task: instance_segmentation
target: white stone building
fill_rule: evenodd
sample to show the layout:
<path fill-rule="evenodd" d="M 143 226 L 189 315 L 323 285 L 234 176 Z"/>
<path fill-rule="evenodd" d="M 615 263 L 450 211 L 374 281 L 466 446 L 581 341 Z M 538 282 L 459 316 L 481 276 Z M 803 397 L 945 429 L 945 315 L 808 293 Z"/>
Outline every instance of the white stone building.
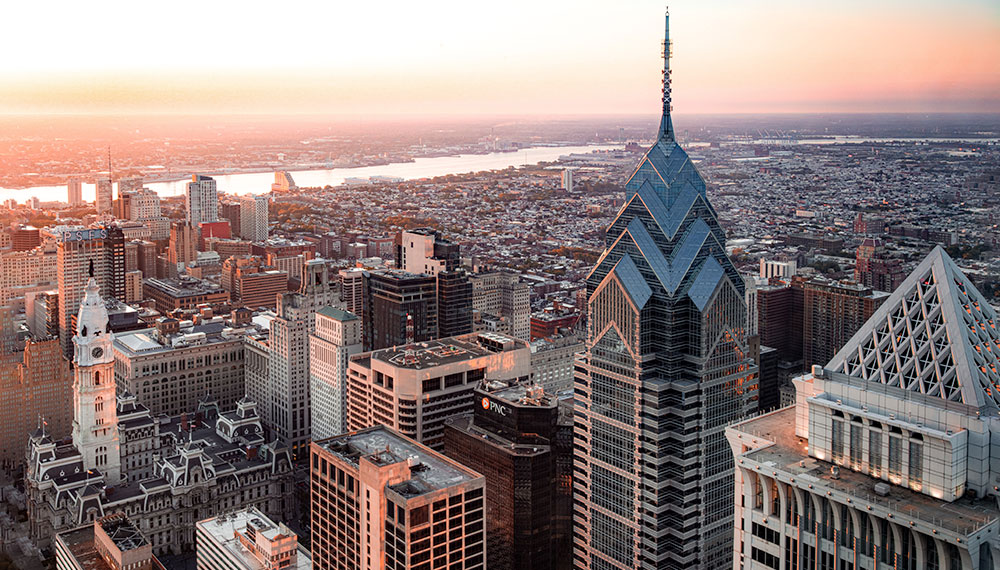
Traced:
<path fill-rule="evenodd" d="M 825 367 L 814 366 L 813 372 L 795 379 L 796 404 L 728 428 L 727 434 L 736 462 L 734 569 L 850 568 L 964 570 L 1000 568 L 1000 333 L 1000 318 L 940 246 L 927 257 Z"/>

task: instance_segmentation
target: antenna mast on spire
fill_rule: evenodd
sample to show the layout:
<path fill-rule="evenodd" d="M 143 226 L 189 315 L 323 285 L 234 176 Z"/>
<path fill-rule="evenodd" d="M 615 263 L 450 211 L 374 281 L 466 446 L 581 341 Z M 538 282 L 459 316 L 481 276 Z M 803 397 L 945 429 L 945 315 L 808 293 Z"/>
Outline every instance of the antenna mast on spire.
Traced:
<path fill-rule="evenodd" d="M 665 33 L 662 54 L 664 61 L 662 84 L 662 113 L 659 138 L 660 140 L 673 142 L 675 140 L 671 117 L 672 105 L 671 80 L 671 72 L 669 62 L 672 56 L 672 43 L 669 37 L 669 6 L 665 10 Z"/>

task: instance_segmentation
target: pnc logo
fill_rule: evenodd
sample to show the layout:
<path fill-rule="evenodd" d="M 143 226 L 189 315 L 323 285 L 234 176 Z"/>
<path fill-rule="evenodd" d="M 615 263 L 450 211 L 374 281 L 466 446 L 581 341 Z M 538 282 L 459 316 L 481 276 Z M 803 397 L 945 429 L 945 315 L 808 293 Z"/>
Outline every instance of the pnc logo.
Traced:
<path fill-rule="evenodd" d="M 505 406 L 499 404 L 484 397 L 481 402 L 483 408 L 498 414 L 505 417 L 509 414 L 509 409 Z"/>

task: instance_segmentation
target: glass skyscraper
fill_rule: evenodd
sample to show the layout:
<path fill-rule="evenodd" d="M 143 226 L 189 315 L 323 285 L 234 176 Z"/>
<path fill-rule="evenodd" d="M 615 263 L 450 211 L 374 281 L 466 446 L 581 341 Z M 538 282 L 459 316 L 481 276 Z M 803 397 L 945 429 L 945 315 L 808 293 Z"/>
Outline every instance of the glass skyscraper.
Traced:
<path fill-rule="evenodd" d="M 626 185 L 625 203 L 606 232 L 606 249 L 587 280 L 589 312 L 587 349 L 576 366 L 574 566 L 581 569 L 656 568 L 714 569 L 732 566 L 734 463 L 724 433 L 726 426 L 754 411 L 757 405 L 757 370 L 747 346 L 747 310 L 744 299 L 744 283 L 726 254 L 724 232 L 706 195 L 706 185 L 683 149 L 677 144 L 671 118 L 669 17 L 664 48 L 662 116 L 657 141 L 646 153 Z"/>

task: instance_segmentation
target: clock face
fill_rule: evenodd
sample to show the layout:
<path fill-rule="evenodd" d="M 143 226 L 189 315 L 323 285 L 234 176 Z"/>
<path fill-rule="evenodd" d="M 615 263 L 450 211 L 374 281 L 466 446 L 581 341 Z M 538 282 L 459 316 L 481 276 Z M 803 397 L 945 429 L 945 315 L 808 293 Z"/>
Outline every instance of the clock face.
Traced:
<path fill-rule="evenodd" d="M 98 347 L 97 347 L 92 350 L 92 356 L 95 358 L 101 358 L 104 352 L 102 348 Z"/>

